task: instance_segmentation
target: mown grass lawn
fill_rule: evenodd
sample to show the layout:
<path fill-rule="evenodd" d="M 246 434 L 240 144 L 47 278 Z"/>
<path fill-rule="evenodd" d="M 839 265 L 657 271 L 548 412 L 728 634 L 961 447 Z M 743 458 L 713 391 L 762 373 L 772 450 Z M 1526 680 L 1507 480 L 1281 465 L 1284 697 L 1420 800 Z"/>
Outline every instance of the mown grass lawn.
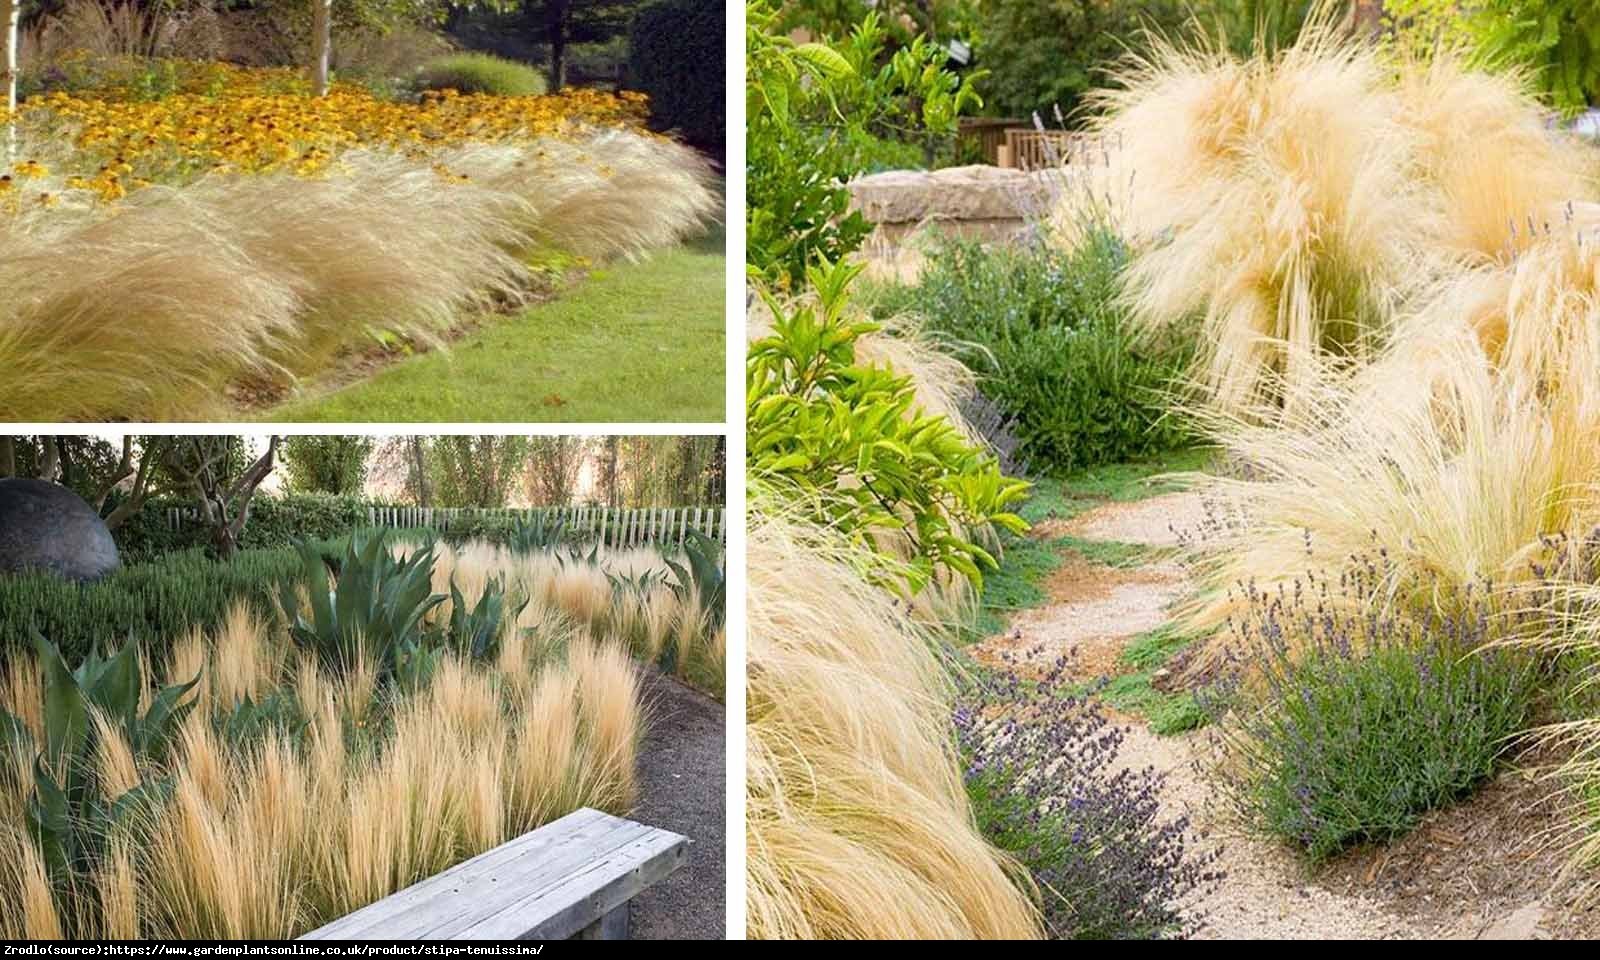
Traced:
<path fill-rule="evenodd" d="M 495 318 L 447 350 L 402 361 L 361 382 L 293 400 L 264 414 L 260 419 L 284 422 L 721 422 L 725 416 L 725 262 L 722 230 L 713 230 L 703 239 L 635 263 L 618 263 L 596 270 L 557 297 L 511 318 Z"/>

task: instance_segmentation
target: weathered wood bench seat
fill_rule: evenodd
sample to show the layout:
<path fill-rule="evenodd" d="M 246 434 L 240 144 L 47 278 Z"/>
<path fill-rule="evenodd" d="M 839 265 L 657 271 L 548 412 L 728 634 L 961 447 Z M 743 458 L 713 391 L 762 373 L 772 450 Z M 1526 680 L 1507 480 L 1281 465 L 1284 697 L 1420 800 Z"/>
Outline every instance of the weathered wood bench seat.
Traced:
<path fill-rule="evenodd" d="M 682 866 L 688 841 L 683 836 L 584 808 L 444 871 L 303 936 L 303 940 L 379 939 L 384 940 L 478 940 L 626 939 L 628 931 L 628 904 L 635 895 Z"/>

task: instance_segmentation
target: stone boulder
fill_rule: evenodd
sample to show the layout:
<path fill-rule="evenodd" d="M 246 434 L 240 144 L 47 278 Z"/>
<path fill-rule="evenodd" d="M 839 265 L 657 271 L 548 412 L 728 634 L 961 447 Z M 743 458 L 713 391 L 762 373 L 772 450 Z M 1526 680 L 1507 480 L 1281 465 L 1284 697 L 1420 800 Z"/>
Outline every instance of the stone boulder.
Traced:
<path fill-rule="evenodd" d="M 51 572 L 73 581 L 98 580 L 120 567 L 115 541 L 97 512 L 71 489 L 36 479 L 9 478 L 0 480 L 0 574 L 34 570 Z"/>
<path fill-rule="evenodd" d="M 860 177 L 848 184 L 854 205 L 870 223 L 895 225 L 916 224 L 931 221 L 994 222 L 1022 220 L 1026 214 L 1046 203 L 1052 192 L 1054 172 L 1027 173 L 1020 170 L 981 165 L 974 165 L 930 171 L 892 171 Z"/>

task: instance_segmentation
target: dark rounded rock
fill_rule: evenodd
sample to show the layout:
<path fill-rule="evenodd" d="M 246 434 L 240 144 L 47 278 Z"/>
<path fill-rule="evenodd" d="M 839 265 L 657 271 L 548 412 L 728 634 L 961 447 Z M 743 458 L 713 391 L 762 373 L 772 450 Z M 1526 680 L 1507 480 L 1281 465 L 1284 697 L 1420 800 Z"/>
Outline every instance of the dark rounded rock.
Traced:
<path fill-rule="evenodd" d="M 34 479 L 0 478 L 0 573 L 14 573 L 29 570 L 49 571 L 72 581 L 98 580 L 120 567 L 117 549 L 111 534 L 95 510 L 73 491 L 60 485 Z"/>

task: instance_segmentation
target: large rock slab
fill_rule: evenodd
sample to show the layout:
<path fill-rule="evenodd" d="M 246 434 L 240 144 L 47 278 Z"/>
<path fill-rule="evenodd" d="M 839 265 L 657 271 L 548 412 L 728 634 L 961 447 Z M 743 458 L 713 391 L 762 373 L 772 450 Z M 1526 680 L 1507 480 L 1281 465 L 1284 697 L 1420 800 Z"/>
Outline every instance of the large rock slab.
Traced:
<path fill-rule="evenodd" d="M 98 580 L 121 566 L 114 540 L 98 513 L 72 490 L 56 484 L 34 479 L 0 478 L 0 573 L 15 573 L 30 570 L 46 571 L 74 581 Z"/>
<path fill-rule="evenodd" d="M 1053 181 L 1056 171 L 1029 172 L 983 165 L 973 165 L 930 171 L 892 171 L 861 177 L 847 184 L 855 206 L 869 222 L 880 224 L 912 224 L 927 221 L 1016 221 L 1045 204 L 1057 186 Z"/>

